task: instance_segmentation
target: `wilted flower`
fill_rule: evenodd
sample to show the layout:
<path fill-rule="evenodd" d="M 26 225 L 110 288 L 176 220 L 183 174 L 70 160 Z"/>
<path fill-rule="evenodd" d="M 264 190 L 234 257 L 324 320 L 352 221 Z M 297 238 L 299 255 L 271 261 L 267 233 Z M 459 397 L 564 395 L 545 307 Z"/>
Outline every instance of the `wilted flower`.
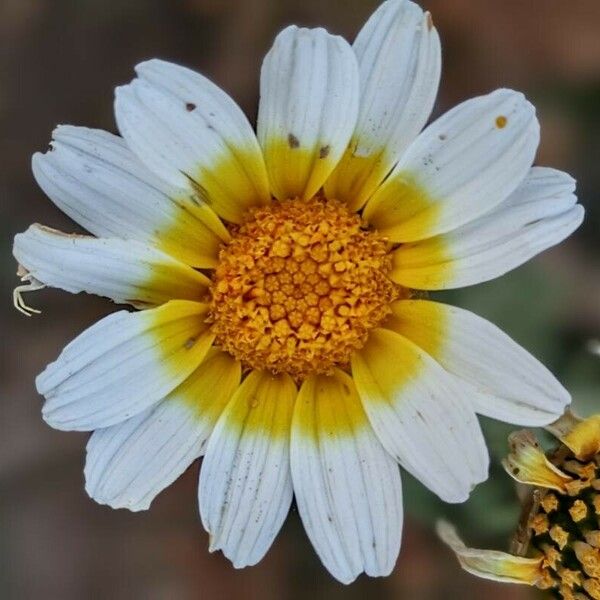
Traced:
<path fill-rule="evenodd" d="M 527 495 L 523 521 L 513 541 L 513 554 L 495 551 L 466 548 L 452 527 L 446 523 L 439 523 L 438 531 L 443 540 L 454 550 L 463 568 L 473 574 L 493 580 L 527 584 L 543 589 L 551 589 L 559 597 L 567 600 L 600 599 L 600 414 L 581 421 L 568 413 L 548 429 L 562 442 L 558 448 L 546 455 L 530 432 L 524 431 L 513 434 L 510 439 L 511 452 L 504 462 L 507 472 L 519 482 L 532 487 Z"/>
<path fill-rule="evenodd" d="M 287 28 L 278 35 L 262 66 L 257 134 L 232 99 L 207 79 L 186 68 L 154 59 L 136 66 L 137 78 L 116 90 L 115 113 L 121 136 L 79 127 L 57 127 L 50 152 L 33 156 L 33 171 L 40 186 L 61 209 L 97 237 L 66 235 L 36 224 L 15 239 L 14 251 L 25 284 L 15 291 L 16 305 L 27 313 L 21 294 L 45 285 L 102 295 L 144 310 L 111 314 L 77 337 L 37 379 L 45 421 L 58 429 L 92 431 L 85 469 L 87 491 L 97 502 L 141 511 L 197 458 L 205 453 L 199 484 L 200 513 L 213 550 L 220 549 L 239 567 L 258 563 L 270 546 L 295 498 L 308 534 L 325 566 L 341 581 L 350 582 L 362 571 L 374 576 L 390 573 L 398 554 L 403 520 L 399 463 L 447 502 L 465 501 L 474 486 L 487 477 L 488 455 L 475 412 L 518 424 L 539 425 L 555 421 L 570 401 L 568 393 L 538 361 L 490 323 L 466 311 L 422 299 L 414 290 L 438 290 L 470 285 L 497 277 L 565 238 L 580 224 L 584 214 L 574 194 L 575 183 L 566 173 L 532 166 L 540 135 L 534 107 L 519 93 L 505 89 L 462 103 L 420 133 L 430 116 L 439 84 L 441 57 L 439 38 L 430 15 L 408 0 L 388 0 L 367 21 L 353 45 L 320 29 Z"/>

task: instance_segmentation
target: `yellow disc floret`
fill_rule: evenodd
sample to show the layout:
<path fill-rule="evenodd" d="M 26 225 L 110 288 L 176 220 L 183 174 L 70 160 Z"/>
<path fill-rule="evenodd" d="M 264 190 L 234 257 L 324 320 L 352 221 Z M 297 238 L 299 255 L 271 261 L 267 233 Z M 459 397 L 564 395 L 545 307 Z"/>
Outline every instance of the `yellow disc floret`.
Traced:
<path fill-rule="evenodd" d="M 309 201 L 292 199 L 251 210 L 243 224 L 232 229 L 232 239 L 221 251 L 213 279 L 210 313 L 217 344 L 250 368 L 290 373 L 298 381 L 313 373 L 331 373 L 334 367 L 347 365 L 353 352 L 365 343 L 369 331 L 390 313 L 389 304 L 400 295 L 401 289 L 388 279 L 391 264 L 386 239 L 365 228 L 359 216 L 352 213 L 340 202 L 315 198 Z"/>

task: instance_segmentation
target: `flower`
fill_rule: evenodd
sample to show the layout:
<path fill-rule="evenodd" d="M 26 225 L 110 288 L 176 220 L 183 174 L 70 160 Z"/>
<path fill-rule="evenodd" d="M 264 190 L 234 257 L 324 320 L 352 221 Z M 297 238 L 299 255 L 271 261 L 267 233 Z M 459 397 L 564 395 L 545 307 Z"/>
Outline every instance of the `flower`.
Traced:
<path fill-rule="evenodd" d="M 457 535 L 453 527 L 444 521 L 438 524 L 438 534 L 455 552 L 463 568 L 474 575 L 498 581 L 527 584 L 543 589 L 553 589 L 558 597 L 568 600 L 600 599 L 600 480 L 598 476 L 600 463 L 600 414 L 583 420 L 567 413 L 548 429 L 562 442 L 558 448 L 546 456 L 533 435 L 527 430 L 510 435 L 511 452 L 504 463 L 507 472 L 519 482 L 531 486 L 527 499 L 523 522 L 513 541 L 514 554 L 467 548 Z"/>
<path fill-rule="evenodd" d="M 114 312 L 79 335 L 37 379 L 37 389 L 45 398 L 43 418 L 56 429 L 90 431 L 85 471 L 87 493 L 100 503 L 142 511 L 199 456 L 204 455 L 199 484 L 200 514 L 213 551 L 220 549 L 238 567 L 255 564 L 265 555 L 295 499 L 307 533 L 326 568 L 343 583 L 361 574 L 388 575 L 399 553 L 402 524 L 400 464 L 447 502 L 462 502 L 487 475 L 488 455 L 475 412 L 515 423 L 535 426 L 555 421 L 570 401 L 568 393 L 538 361 L 487 321 L 466 311 L 424 299 L 417 290 L 438 290 L 470 285 L 497 277 L 565 238 L 581 223 L 583 212 L 574 195 L 574 182 L 566 173 L 532 166 L 540 134 L 534 109 L 522 94 L 503 89 L 463 103 L 420 132 L 430 116 L 439 83 L 441 58 L 439 38 L 430 15 L 408 0 L 388 0 L 367 21 L 353 45 L 320 29 L 289 27 L 280 33 L 262 65 L 257 135 L 233 100 L 206 78 L 186 68 L 154 59 L 137 65 L 135 80 L 116 90 L 115 116 L 122 137 L 82 127 L 60 126 L 54 131 L 51 151 L 33 156 L 33 174 L 51 200 L 94 236 L 67 235 L 36 224 L 15 238 L 14 250 L 23 284 L 15 289 L 15 306 L 30 314 L 21 294 L 44 286 L 98 294 L 142 310 Z"/>

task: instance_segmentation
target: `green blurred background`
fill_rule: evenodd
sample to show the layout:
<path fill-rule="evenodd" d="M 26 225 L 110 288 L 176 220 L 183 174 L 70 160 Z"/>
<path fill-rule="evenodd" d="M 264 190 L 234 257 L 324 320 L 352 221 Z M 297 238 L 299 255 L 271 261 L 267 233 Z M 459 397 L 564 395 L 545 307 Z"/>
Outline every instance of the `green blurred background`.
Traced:
<path fill-rule="evenodd" d="M 135 62 L 155 56 L 176 61 L 200 70 L 227 90 L 254 120 L 256 112 L 260 62 L 277 31 L 287 24 L 322 25 L 351 39 L 378 2 L 372 0 L 20 0 L 0 0 L 0 170 L 2 266 L 0 452 L 0 598 L 106 598 L 368 598 L 421 600 L 485 598 L 511 600 L 542 597 L 529 589 L 480 581 L 465 574 L 431 532 L 434 520 L 442 514 L 457 522 L 470 543 L 505 549 L 519 511 L 511 483 L 498 466 L 510 427 L 486 421 L 484 425 L 494 458 L 491 481 L 481 486 L 465 506 L 445 507 L 418 484 L 405 477 L 406 526 L 400 558 L 392 577 L 376 580 L 361 578 L 351 587 L 340 586 L 327 575 L 312 550 L 294 510 L 265 560 L 254 568 L 236 572 L 221 555 L 208 555 L 207 538 L 196 515 L 197 464 L 157 499 L 149 512 L 133 514 L 96 505 L 84 494 L 82 469 L 87 435 L 55 432 L 43 424 L 33 377 L 80 331 L 115 308 L 106 300 L 45 290 L 27 299 L 44 313 L 29 319 L 11 309 L 11 290 L 17 283 L 11 252 L 12 236 L 35 220 L 69 232 L 78 230 L 37 188 L 30 171 L 30 154 L 47 147 L 52 127 L 61 122 L 116 130 L 112 114 L 112 88 L 131 79 Z M 537 162 L 570 171 L 579 181 L 579 197 L 588 210 L 585 224 L 570 240 L 498 281 L 447 294 L 443 298 L 491 319 L 547 364 L 572 391 L 577 409 L 586 414 L 600 407 L 600 358 L 591 351 L 600 344 L 600 167 L 600 2 L 596 0 L 424 0 L 441 34 L 444 51 L 444 70 L 436 115 L 464 99 L 504 85 L 524 91 L 535 102 L 542 125 L 542 143 Z"/>

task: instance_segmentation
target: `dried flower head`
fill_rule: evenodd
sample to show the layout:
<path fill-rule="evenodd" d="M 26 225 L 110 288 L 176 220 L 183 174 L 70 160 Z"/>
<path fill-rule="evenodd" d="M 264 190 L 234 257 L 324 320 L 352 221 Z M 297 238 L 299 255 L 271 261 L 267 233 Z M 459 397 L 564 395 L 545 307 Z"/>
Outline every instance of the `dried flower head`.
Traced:
<path fill-rule="evenodd" d="M 453 528 L 446 523 L 439 523 L 438 531 L 443 540 L 454 550 L 463 568 L 476 575 L 495 580 L 527 584 L 552 591 L 557 597 L 567 600 L 600 599 L 600 414 L 582 421 L 569 413 L 547 428 L 559 438 L 561 444 L 549 454 L 545 454 L 531 433 L 523 430 L 510 436 L 511 451 L 504 463 L 507 472 L 520 483 L 530 487 L 523 518 L 512 544 L 513 554 L 468 548 L 461 542 Z"/>

